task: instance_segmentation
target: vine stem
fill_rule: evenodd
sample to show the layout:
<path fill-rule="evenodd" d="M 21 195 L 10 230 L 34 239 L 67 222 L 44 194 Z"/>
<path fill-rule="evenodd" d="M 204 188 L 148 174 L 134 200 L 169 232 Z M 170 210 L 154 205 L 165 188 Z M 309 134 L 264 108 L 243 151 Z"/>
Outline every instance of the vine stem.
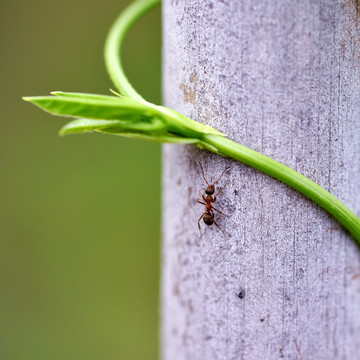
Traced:
<path fill-rule="evenodd" d="M 198 136 L 199 140 L 210 150 L 220 154 L 234 159 L 257 169 L 281 181 L 305 195 L 314 201 L 330 213 L 352 234 L 360 248 L 360 219 L 344 204 L 338 199 L 316 183 L 292 169 L 279 162 L 253 150 L 222 136 L 206 134 L 205 133 Z M 119 16 L 111 28 L 107 37 L 105 47 L 105 62 L 109 75 L 119 91 L 124 95 L 143 102 L 152 105 L 141 97 L 132 86 L 125 75 L 121 62 L 120 53 L 124 38 L 127 32 L 134 23 L 143 15 L 155 6 L 161 3 L 161 0 L 137 0 L 130 4 Z M 171 121 L 172 117 L 186 123 L 186 119 L 190 120 L 183 115 L 177 114 L 168 108 L 163 108 L 161 112 Z"/>
<path fill-rule="evenodd" d="M 205 135 L 203 139 L 205 143 L 215 147 L 220 154 L 230 157 L 243 163 L 259 170 L 279 180 L 300 192 L 308 197 L 330 213 L 352 234 L 360 247 L 360 220 L 346 205 L 322 187 L 303 175 L 283 164 L 256 151 L 246 147 L 225 137 L 214 135 Z"/>
<path fill-rule="evenodd" d="M 125 75 L 121 61 L 120 53 L 126 33 L 137 20 L 155 6 L 161 3 L 161 0 L 139 0 L 133 2 L 118 16 L 110 30 L 106 39 L 104 52 L 106 68 L 111 79 L 122 95 L 127 96 L 140 101 L 145 101 L 132 86 Z"/>

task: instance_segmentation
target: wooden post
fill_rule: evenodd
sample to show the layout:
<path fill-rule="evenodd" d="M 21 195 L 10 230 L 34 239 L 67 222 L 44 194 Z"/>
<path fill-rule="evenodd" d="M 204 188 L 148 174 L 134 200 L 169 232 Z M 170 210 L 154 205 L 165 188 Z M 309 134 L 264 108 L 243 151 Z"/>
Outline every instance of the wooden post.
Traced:
<path fill-rule="evenodd" d="M 268 176 L 242 164 L 189 146 L 165 145 L 164 150 L 164 187 L 162 311 L 162 348 L 164 360 L 297 359 L 360 359 L 360 251 L 346 231 L 327 213 L 302 195 Z M 211 125 L 227 134 L 232 139 L 286 164 L 323 186 L 360 216 L 360 8 L 358 1 L 282 0 L 189 0 L 185 1 L 164 0 L 164 96 L 165 104 L 201 122 Z M 225 238 L 215 226 L 209 227 L 202 223 L 202 237 L 197 227 L 197 221 L 204 210 L 196 201 L 206 189 L 199 164 L 202 164 L 209 182 L 215 180 L 228 164 L 231 168 L 217 185 L 228 184 L 215 205 L 230 217 L 216 216 L 219 226 L 228 234 Z"/>

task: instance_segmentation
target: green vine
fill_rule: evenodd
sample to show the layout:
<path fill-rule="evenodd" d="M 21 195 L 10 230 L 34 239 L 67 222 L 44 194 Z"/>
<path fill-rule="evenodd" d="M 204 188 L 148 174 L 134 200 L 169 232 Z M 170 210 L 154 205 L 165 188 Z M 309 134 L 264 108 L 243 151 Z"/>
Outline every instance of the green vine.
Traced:
<path fill-rule="evenodd" d="M 193 144 L 200 148 L 205 149 L 235 159 L 255 168 L 283 182 L 302 193 L 317 203 L 330 213 L 348 229 L 360 247 L 360 219 L 343 203 L 319 185 L 292 169 L 270 158 L 229 139 L 222 133 L 211 127 L 195 121 L 171 109 L 149 103 L 140 96 L 131 85 L 125 75 L 119 55 L 125 35 L 131 26 L 144 14 L 162 1 L 160 0 L 137 0 L 127 7 L 124 11 L 116 20 L 109 32 L 105 46 L 105 60 L 108 73 L 120 93 L 113 91 L 113 96 L 109 96 L 79 93 L 51 92 L 52 96 L 26 97 L 24 99 L 53 114 L 76 118 L 65 125 L 60 131 L 61 135 L 94 131 L 153 141 L 187 144 Z"/>

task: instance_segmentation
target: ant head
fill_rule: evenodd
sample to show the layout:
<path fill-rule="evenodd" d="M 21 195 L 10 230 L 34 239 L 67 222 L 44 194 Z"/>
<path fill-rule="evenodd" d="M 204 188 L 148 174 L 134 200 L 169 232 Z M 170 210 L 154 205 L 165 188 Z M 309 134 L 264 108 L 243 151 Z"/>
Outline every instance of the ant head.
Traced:
<path fill-rule="evenodd" d="M 215 191 L 215 187 L 214 185 L 210 185 L 206 188 L 205 193 L 208 195 L 213 195 Z"/>

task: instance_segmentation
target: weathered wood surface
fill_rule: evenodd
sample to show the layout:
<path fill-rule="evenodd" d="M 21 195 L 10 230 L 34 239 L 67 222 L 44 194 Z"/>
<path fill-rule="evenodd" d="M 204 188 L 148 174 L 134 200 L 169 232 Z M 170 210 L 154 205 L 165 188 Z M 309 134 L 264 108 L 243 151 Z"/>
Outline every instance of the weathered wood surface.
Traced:
<path fill-rule="evenodd" d="M 350 237 L 333 218 L 311 201 L 283 184 L 244 165 L 189 146 L 165 145 L 164 150 L 164 187 L 162 313 L 163 317 L 162 348 L 164 360 L 295 359 L 360 359 L 360 252 Z M 347 204 L 356 213 L 360 215 L 360 8 L 358 1 L 282 0 L 186 0 L 179 1 L 164 0 L 164 99 L 166 105 L 226 133 L 232 139 L 285 163 L 318 183 Z M 206 188 L 199 168 L 202 163 L 209 180 L 214 180 L 228 164 L 231 168 L 218 185 L 228 183 L 217 204 L 218 208 L 228 214 L 229 218 L 217 217 L 219 225 L 229 234 L 225 239 L 217 228 L 202 225 L 203 233 L 201 238 L 196 223 L 204 208 L 196 202 Z"/>

